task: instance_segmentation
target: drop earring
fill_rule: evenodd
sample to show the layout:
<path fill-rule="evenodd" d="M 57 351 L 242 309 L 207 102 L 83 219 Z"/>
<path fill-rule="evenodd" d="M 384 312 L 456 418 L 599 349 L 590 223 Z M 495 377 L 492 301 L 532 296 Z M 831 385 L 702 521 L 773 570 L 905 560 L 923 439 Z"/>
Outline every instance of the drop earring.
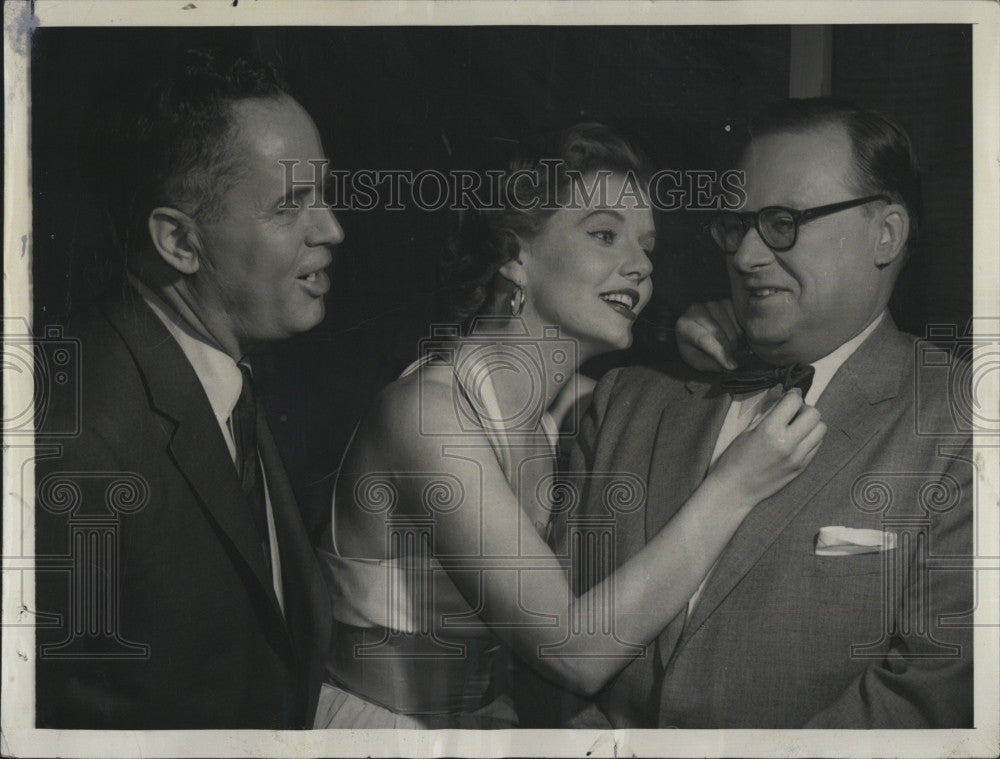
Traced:
<path fill-rule="evenodd" d="M 523 309 L 524 301 L 524 292 L 522 287 L 516 285 L 510 300 L 511 316 L 514 317 L 519 317 Z"/>

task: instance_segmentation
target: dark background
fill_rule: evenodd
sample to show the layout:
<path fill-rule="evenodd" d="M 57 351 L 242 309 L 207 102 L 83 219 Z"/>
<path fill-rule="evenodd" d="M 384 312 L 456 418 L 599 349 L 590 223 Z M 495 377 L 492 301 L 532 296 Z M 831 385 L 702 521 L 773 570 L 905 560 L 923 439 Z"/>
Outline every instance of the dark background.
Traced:
<path fill-rule="evenodd" d="M 655 167 L 724 169 L 733 165 L 749 115 L 765 101 L 788 95 L 791 32 L 789 26 L 711 27 L 274 28 L 252 29 L 37 29 L 31 42 L 34 323 L 36 334 L 115 284 L 123 264 L 111 228 L 104 184 L 115 181 L 102 167 L 101 137 L 108 112 L 184 46 L 219 45 L 280 57 L 296 97 L 313 114 L 334 167 L 346 169 L 455 169 L 498 165 L 514 144 L 583 120 L 602 121 L 628 134 L 646 151 Z M 332 277 L 326 321 L 313 330 L 256 358 L 273 427 L 314 537 L 324 526 L 336 467 L 351 430 L 374 393 L 413 357 L 434 316 L 435 260 L 455 220 L 450 213 L 413 210 L 338 213 L 346 234 Z M 927 213 L 920 244 L 898 286 L 892 309 L 901 328 L 922 335 L 929 323 L 965 325 L 971 315 L 971 28 L 967 25 L 834 26 L 830 91 L 895 117 L 909 132 L 922 164 Z M 689 302 L 725 295 L 723 260 L 702 238 L 703 214 L 677 212 L 659 215 L 652 302 L 636 327 L 636 347 L 604 362 L 653 361 L 674 350 L 669 327 Z"/>

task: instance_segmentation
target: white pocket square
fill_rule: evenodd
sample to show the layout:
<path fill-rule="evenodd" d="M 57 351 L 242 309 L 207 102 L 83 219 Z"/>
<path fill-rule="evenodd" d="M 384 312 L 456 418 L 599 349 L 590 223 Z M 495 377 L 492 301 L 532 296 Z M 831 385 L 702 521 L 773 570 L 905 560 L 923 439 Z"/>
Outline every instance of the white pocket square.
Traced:
<path fill-rule="evenodd" d="M 816 537 L 815 546 L 815 555 L 822 556 L 843 556 L 881 552 L 896 549 L 897 536 L 895 533 L 882 531 L 874 529 L 852 528 L 844 526 L 828 526 L 821 528 Z"/>

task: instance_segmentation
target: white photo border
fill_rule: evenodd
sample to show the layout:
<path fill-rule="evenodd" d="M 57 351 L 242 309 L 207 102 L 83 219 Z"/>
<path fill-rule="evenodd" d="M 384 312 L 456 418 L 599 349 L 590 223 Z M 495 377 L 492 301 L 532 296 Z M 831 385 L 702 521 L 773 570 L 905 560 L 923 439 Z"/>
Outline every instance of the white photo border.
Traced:
<path fill-rule="evenodd" d="M 18 624 L 21 603 L 33 598 L 33 577 L 17 559 L 32 556 L 34 520 L 30 441 L 4 440 L 2 703 L 0 714 L 0 752 L 5 756 L 236 756 L 243 757 L 386 756 L 894 756 L 902 757 L 995 756 L 1000 752 L 1000 615 L 1000 523 L 998 519 L 1000 450 L 995 439 L 977 444 L 977 534 L 980 538 L 979 606 L 975 616 L 976 729 L 911 731 L 726 730 L 706 731 L 675 730 L 593 731 L 552 730 L 448 731 L 96 731 L 40 730 L 33 728 L 34 678 L 34 628 Z M 967 23 L 973 27 L 974 315 L 1000 322 L 1000 110 L 1000 9 L 996 2 L 890 0 L 804 3 L 781 0 L 654 1 L 566 0 L 391 2 L 360 0 L 245 0 L 101 1 L 66 2 L 44 1 L 4 4 L 5 190 L 4 217 L 4 337 L 29 331 L 31 318 L 30 45 L 31 32 L 38 27 L 220 26 L 487 25 L 534 24 L 557 25 L 711 24 L 721 18 L 728 24 Z M 33 395 L 31 375 L 4 365 L 4 410 Z M 997 408 L 996 381 L 984 401 Z"/>

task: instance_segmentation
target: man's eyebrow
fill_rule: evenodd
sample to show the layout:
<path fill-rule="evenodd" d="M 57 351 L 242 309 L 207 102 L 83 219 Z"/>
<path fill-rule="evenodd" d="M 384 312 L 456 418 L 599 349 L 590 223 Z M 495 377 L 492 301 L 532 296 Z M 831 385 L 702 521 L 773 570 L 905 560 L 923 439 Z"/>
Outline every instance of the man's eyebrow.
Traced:
<path fill-rule="evenodd" d="M 303 198 L 314 191 L 316 185 L 308 184 L 302 184 L 297 183 L 276 201 L 275 206 L 279 208 L 286 208 L 298 205 Z"/>
<path fill-rule="evenodd" d="M 322 198 L 323 192 L 332 179 L 329 160 L 325 158 L 321 160 L 311 160 L 306 162 L 313 170 L 312 179 L 295 179 L 286 173 L 286 183 L 291 184 L 291 188 L 276 200 L 274 206 L 280 208 L 287 208 L 299 202 L 304 196 L 318 189 Z M 284 162 L 278 162 L 284 164 L 287 171 L 288 166 Z"/>

